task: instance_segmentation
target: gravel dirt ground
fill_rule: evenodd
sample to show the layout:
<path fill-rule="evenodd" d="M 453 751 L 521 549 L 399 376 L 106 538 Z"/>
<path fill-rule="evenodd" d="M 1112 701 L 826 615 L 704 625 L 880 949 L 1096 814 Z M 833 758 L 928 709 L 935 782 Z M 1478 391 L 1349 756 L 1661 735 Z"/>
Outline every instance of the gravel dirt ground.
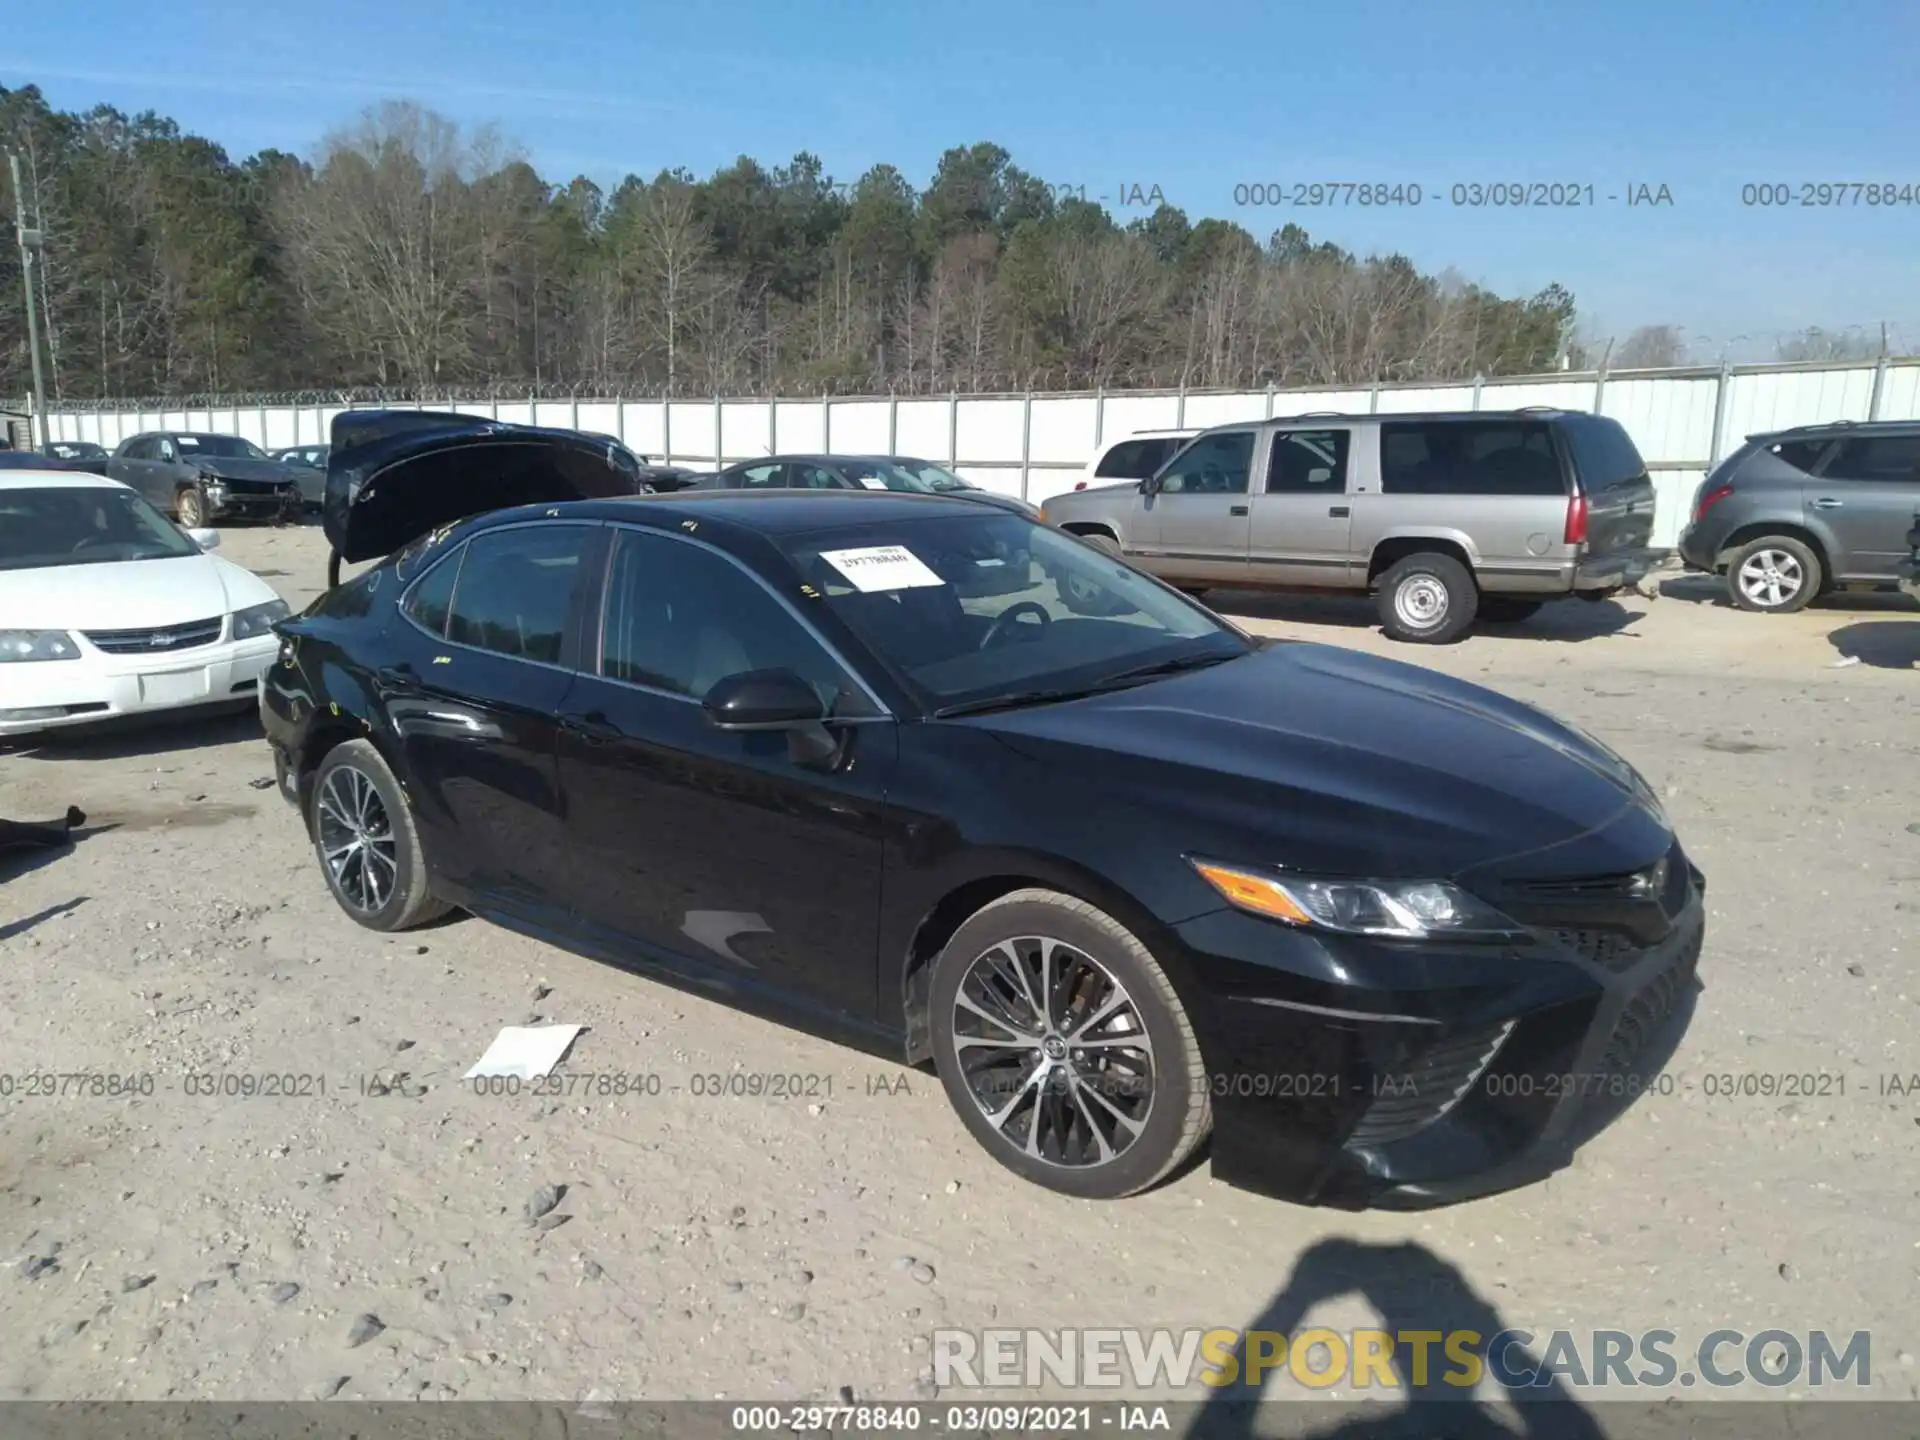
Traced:
<path fill-rule="evenodd" d="M 402 938 L 371 935 L 337 912 L 249 714 L 0 750 L 0 815 L 48 820 L 77 803 L 90 818 L 74 849 L 0 861 L 0 1070 L 152 1077 L 151 1095 L 0 1098 L 0 1397 L 48 1399 L 737 1398 L 927 1398 L 935 1328 L 1325 1325 L 1440 1328 L 1461 1314 L 1534 1330 L 1670 1328 L 1687 1342 L 1715 1329 L 1873 1331 L 1871 1396 L 1919 1396 L 1920 984 L 1920 790 L 1915 698 L 1920 616 L 1908 602 L 1865 597 L 1774 620 L 1733 612 L 1700 580 L 1674 577 L 1661 597 L 1553 605 L 1533 622 L 1430 651 L 1385 642 L 1364 603 L 1215 594 L 1213 604 L 1260 630 L 1393 653 L 1539 702 L 1607 739 L 1653 780 L 1710 884 L 1711 923 L 1696 1016 L 1670 1065 L 1675 1093 L 1645 1097 L 1549 1183 L 1437 1212 L 1355 1215 L 1290 1207 L 1215 1185 L 1203 1166 L 1148 1196 L 1101 1206 L 1025 1186 L 974 1149 L 934 1081 L 462 917 Z M 587 1026 L 559 1073 L 657 1075 L 679 1094 L 481 1096 L 459 1078 L 501 1027 L 535 1017 Z M 321 588 L 324 546 L 315 528 L 227 530 L 223 553 L 267 577 L 297 609 Z M 325 1094 L 247 1098 L 187 1096 L 182 1075 L 203 1071 L 324 1076 Z M 819 1077 L 800 1099 L 695 1097 L 692 1077 L 740 1071 Z M 1833 1076 L 1820 1096 L 1709 1095 L 1709 1076 Z"/>

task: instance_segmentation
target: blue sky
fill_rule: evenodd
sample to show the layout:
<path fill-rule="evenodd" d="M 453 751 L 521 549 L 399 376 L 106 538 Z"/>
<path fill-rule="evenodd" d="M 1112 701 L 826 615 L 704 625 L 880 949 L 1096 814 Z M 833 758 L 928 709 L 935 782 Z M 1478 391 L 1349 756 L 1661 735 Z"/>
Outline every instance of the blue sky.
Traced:
<path fill-rule="evenodd" d="M 1698 352 L 1797 327 L 1893 324 L 1920 349 L 1920 6 L 1911 1 L 1539 0 L 1300 6 L 1227 0 L 943 4 L 737 0 L 721 6 L 610 0 L 461 0 L 461 4 L 322 0 L 296 5 L 215 0 L 67 0 L 12 7 L 0 35 L 0 85 L 39 84 L 58 107 L 156 108 L 241 155 L 268 146 L 308 153 L 325 130 L 384 97 L 412 96 L 466 123 L 495 122 L 551 180 L 584 173 L 603 183 L 680 164 L 703 175 L 744 153 L 777 165 L 804 148 L 845 181 L 884 159 L 924 184 L 944 147 L 990 138 L 1041 178 L 1118 203 L 1124 186 L 1155 187 L 1190 215 L 1236 218 L 1262 238 L 1289 220 L 1359 252 L 1397 250 L 1513 294 L 1561 281 L 1602 336 L 1650 323 L 1681 324 Z M 1237 184 L 1317 180 L 1421 185 L 1419 208 L 1236 207 Z M 1743 183 L 1888 182 L 1915 187 L 1910 205 L 1770 209 L 1742 205 Z M 1508 180 L 1593 185 L 1596 207 L 1558 211 L 1458 208 L 1446 202 L 1452 184 Z M 1631 207 L 1606 197 L 1667 185 L 1672 205 Z"/>

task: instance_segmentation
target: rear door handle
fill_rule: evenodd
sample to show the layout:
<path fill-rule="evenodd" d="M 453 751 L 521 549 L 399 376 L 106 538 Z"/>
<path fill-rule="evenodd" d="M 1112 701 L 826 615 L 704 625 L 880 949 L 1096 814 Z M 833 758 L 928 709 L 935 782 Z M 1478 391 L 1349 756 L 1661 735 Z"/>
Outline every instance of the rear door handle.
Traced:
<path fill-rule="evenodd" d="M 572 714 L 561 717 L 563 727 L 582 737 L 588 744 L 604 744 L 619 739 L 621 732 L 607 720 L 603 713 L 597 711 L 584 714 Z"/>
<path fill-rule="evenodd" d="M 1844 502 L 1838 499 L 1827 497 L 1816 498 L 1811 502 L 1814 508 L 1826 509 L 1841 508 Z"/>
<path fill-rule="evenodd" d="M 1249 509 L 1247 505 L 1241 504 L 1231 506 L 1229 510 L 1229 516 L 1245 516 L 1249 514 Z"/>
<path fill-rule="evenodd" d="M 1330 517 L 1339 518 L 1350 517 L 1350 507 L 1345 505 L 1331 506 L 1328 512 Z"/>

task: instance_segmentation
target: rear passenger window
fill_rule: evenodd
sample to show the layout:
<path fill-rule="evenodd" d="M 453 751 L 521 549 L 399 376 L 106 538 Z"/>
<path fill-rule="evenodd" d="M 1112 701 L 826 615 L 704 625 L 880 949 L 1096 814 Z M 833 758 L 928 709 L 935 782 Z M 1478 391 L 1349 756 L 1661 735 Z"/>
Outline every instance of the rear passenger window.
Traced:
<path fill-rule="evenodd" d="M 1817 441 L 1796 441 L 1784 442 L 1771 447 L 1773 455 L 1785 463 L 1810 475 L 1832 442 L 1823 438 Z"/>
<path fill-rule="evenodd" d="M 559 662 L 580 560 L 591 527 L 576 525 L 536 525 L 481 534 L 468 541 L 453 594 L 447 630 L 448 640 L 509 656 L 551 663 Z"/>
<path fill-rule="evenodd" d="M 1386 423 L 1381 426 L 1382 491 L 1388 494 L 1563 496 L 1566 488 L 1548 425 L 1537 422 L 1495 422 L 1439 421 Z"/>
<path fill-rule="evenodd" d="M 1144 479 L 1154 474 L 1167 457 L 1174 442 L 1167 439 L 1142 439 L 1119 442 L 1102 457 L 1095 470 L 1095 478 Z"/>
<path fill-rule="evenodd" d="M 449 556 L 437 564 L 412 587 L 402 602 L 402 613 L 435 638 L 445 638 L 451 603 L 464 551 Z"/>
<path fill-rule="evenodd" d="M 1266 483 L 1266 493 L 1337 494 L 1345 492 L 1350 431 L 1344 430 L 1288 431 L 1275 436 Z"/>
<path fill-rule="evenodd" d="M 1853 438 L 1845 442 L 1827 468 L 1826 476 L 1839 479 L 1901 483 L 1911 483 L 1920 478 L 1920 435 Z"/>

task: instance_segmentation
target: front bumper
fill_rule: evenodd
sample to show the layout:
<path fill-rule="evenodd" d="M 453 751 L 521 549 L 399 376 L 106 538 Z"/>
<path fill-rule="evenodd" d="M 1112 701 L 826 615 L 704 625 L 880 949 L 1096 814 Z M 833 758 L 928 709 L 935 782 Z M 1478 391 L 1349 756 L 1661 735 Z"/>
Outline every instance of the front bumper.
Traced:
<path fill-rule="evenodd" d="M 1601 556 L 1583 556 L 1575 564 L 1571 589 L 1575 591 L 1610 591 L 1637 584 L 1663 560 L 1663 553 L 1652 549 L 1636 549 L 1616 552 Z"/>
<path fill-rule="evenodd" d="M 1191 920 L 1174 931 L 1209 983 L 1193 1010 L 1205 1057 L 1214 1117 L 1213 1174 L 1224 1182 L 1296 1202 L 1351 1208 L 1424 1208 L 1530 1184 L 1568 1165 L 1578 1148 L 1642 1096 L 1670 1093 L 1659 1073 L 1690 1019 L 1704 929 L 1703 880 L 1674 845 L 1680 879 L 1668 889 L 1667 934 L 1646 947 L 1608 946 L 1591 930 L 1562 931 L 1564 948 L 1532 954 L 1473 947 L 1423 948 L 1351 937 L 1316 937 L 1229 909 Z"/>
<path fill-rule="evenodd" d="M 86 646 L 80 659 L 8 664 L 0 672 L 6 703 L 0 707 L 0 737 L 79 726 L 126 716 L 151 715 L 225 704 L 243 704 L 257 696 L 261 677 L 272 663 L 279 643 L 271 634 L 234 642 L 224 642 L 148 656 L 109 655 Z"/>
<path fill-rule="evenodd" d="M 203 482 L 201 489 L 206 499 L 208 518 L 247 518 L 258 519 L 277 518 L 301 513 L 306 507 L 298 487 L 292 484 L 275 487 L 241 488 L 234 482 L 215 479 Z"/>

